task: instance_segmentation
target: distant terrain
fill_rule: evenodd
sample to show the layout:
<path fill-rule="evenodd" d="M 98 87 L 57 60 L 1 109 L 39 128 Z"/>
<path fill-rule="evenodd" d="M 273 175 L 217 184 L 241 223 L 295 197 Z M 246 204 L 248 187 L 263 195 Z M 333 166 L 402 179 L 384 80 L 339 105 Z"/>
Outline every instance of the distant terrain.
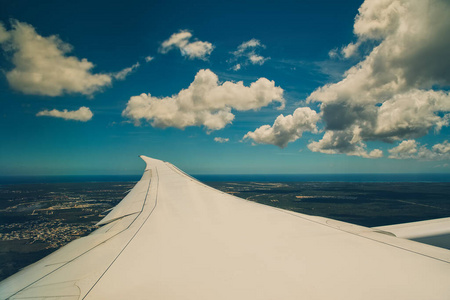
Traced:
<path fill-rule="evenodd" d="M 126 192 L 136 184 L 132 182 L 119 183 L 113 182 L 111 183 L 60 183 L 0 185 L 0 280 L 5 278 L 15 273 L 20 269 L 32 263 L 49 254 L 74 239 L 88 234 L 97 228 L 95 224 L 104 216 L 106 211 L 112 208 L 124 198 Z"/>
<path fill-rule="evenodd" d="M 127 192 L 134 186 L 134 182 L 79 182 L 71 183 L 21 184 L 0 185 L 0 281 L 54 251 L 74 239 L 88 234 L 97 228 L 95 224 L 105 216 L 107 212 L 123 199 Z M 311 215 L 321 216 L 370 227 L 445 217 L 450 217 L 450 183 L 428 182 L 375 182 L 369 183 L 361 182 L 206 182 L 210 186 L 241 198 L 260 203 Z"/>

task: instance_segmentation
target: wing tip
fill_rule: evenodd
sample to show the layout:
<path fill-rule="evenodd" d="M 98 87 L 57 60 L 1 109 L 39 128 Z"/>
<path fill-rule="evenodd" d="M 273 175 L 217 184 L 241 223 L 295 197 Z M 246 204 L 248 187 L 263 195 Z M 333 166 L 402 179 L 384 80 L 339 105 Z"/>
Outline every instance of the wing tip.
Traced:
<path fill-rule="evenodd" d="M 150 169 L 152 165 L 163 162 L 162 160 L 157 159 L 153 158 L 143 155 L 139 155 L 139 157 L 146 163 L 146 167 L 145 170 L 146 170 Z"/>

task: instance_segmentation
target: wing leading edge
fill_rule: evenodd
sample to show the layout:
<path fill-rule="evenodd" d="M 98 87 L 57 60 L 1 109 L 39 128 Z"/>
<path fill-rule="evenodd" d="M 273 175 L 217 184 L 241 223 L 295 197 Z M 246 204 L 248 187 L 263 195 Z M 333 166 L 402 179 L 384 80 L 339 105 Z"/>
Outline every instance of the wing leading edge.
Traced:
<path fill-rule="evenodd" d="M 147 165 L 142 178 L 128 195 L 98 224 L 103 226 L 88 236 L 72 242 L 44 259 L 28 267 L 0 283 L 0 298 L 19 299 L 25 298 L 104 299 L 181 299 L 296 299 L 300 298 L 313 299 L 393 299 L 448 299 L 450 292 L 450 251 L 380 233 L 376 230 L 333 220 L 305 215 L 266 206 L 234 197 L 201 184 L 169 163 L 142 156 Z"/>

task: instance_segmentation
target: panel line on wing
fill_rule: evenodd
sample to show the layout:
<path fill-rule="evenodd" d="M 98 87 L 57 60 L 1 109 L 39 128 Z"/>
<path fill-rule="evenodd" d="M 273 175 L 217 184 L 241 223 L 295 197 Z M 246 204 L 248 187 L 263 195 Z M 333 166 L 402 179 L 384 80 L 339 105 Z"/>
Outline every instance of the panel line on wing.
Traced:
<path fill-rule="evenodd" d="M 157 167 L 155 167 L 155 171 L 157 180 L 156 186 L 155 203 L 153 207 L 146 218 L 142 223 L 134 234 L 127 243 L 118 254 L 98 279 L 92 286 L 84 296 L 83 299 L 85 299 L 88 295 L 111 267 L 114 263 L 133 240 L 150 217 L 155 209 L 158 203 L 158 197 L 159 177 Z M 145 199 L 144 204 L 148 196 L 148 191 L 147 189 L 147 194 Z"/>
<path fill-rule="evenodd" d="M 94 246 L 85 251 L 77 256 L 63 263 L 62 265 L 46 274 L 39 278 L 29 284 L 8 297 L 9 298 L 14 296 L 27 289 L 31 287 L 38 282 L 48 276 L 64 267 L 70 263 L 76 260 L 94 249 L 112 239 L 123 232 L 130 228 L 130 227 L 136 220 L 143 211 L 149 192 L 151 183 L 153 181 L 149 180 L 149 184 L 148 185 L 146 194 L 141 210 L 134 219 L 127 227 L 106 239 L 106 240 L 102 241 Z M 155 206 L 153 207 L 156 207 L 156 202 L 155 200 Z M 119 219 L 115 219 L 116 222 Z"/>
<path fill-rule="evenodd" d="M 344 232 L 364 238 L 370 240 L 390 246 L 407 251 L 413 253 L 426 257 L 443 262 L 448 263 L 450 264 L 450 261 L 429 255 L 396 245 L 367 236 L 354 232 L 337 227 L 324 223 L 304 217 L 300 215 L 281 209 L 273 207 L 272 208 L 293 216 L 298 218 L 318 224 Z M 265 205 L 256 202 L 252 202 L 256 204 Z M 375 231 L 366 231 L 366 233 L 370 233 Z M 380 233 L 374 232 L 378 234 Z"/>
<path fill-rule="evenodd" d="M 243 200 L 248 201 L 250 200 L 245 199 L 234 196 L 222 191 L 216 189 L 210 186 L 209 186 L 186 173 L 171 163 L 165 162 L 167 166 L 174 170 L 176 172 L 186 177 L 197 184 L 202 186 L 206 188 L 215 192 L 230 196 L 234 197 L 240 200 Z M 252 201 L 250 201 L 250 202 L 254 202 Z"/>
<path fill-rule="evenodd" d="M 242 200 L 258 205 L 262 205 L 266 207 L 272 208 L 279 211 L 293 216 L 305 220 L 331 228 L 354 235 L 359 236 L 372 241 L 385 244 L 396 248 L 404 250 L 427 257 L 433 259 L 447 263 L 450 263 L 448 260 L 436 257 L 419 252 L 415 251 L 411 249 L 390 243 L 371 237 L 367 236 L 341 228 L 304 217 L 300 215 L 281 209 L 272 206 L 268 206 L 260 203 L 237 197 L 221 191 L 220 192 L 236 199 Z M 198 184 L 217 192 L 217 190 L 197 180 L 170 163 L 165 163 L 175 171 L 187 177 Z M 371 230 L 367 232 L 372 232 Z"/>
<path fill-rule="evenodd" d="M 142 208 L 141 211 L 137 212 L 134 212 L 129 214 L 123 215 L 113 219 L 109 220 L 108 221 L 108 222 L 103 223 L 98 226 L 104 226 L 119 220 L 124 218 L 130 216 L 137 214 L 140 214 L 142 212 Z M 129 224 L 131 225 L 134 221 Z"/>

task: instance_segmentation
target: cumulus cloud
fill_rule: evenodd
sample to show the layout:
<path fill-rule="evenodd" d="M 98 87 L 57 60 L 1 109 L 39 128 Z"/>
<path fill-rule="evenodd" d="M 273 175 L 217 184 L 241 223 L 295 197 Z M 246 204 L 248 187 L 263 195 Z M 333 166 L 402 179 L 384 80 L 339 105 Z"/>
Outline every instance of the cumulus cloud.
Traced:
<path fill-rule="evenodd" d="M 10 40 L 11 35 L 6 29 L 2 23 L 0 23 L 0 43 L 2 43 L 8 40 L 9 38 Z"/>
<path fill-rule="evenodd" d="M 394 158 L 398 159 L 403 158 L 411 158 L 414 156 L 416 156 L 418 151 L 417 146 L 417 142 L 414 140 L 406 140 L 401 142 L 398 146 L 388 150 L 389 154 L 390 152 L 389 158 Z"/>
<path fill-rule="evenodd" d="M 229 142 L 229 138 L 216 137 L 215 136 L 214 141 L 220 143 L 224 143 Z"/>
<path fill-rule="evenodd" d="M 398 159 L 409 159 L 432 160 L 450 160 L 450 143 L 446 140 L 442 143 L 436 144 L 429 149 L 424 145 L 420 145 L 417 141 L 413 140 L 406 140 L 401 142 L 398 146 L 388 150 L 389 154 L 390 152 L 389 158 Z"/>
<path fill-rule="evenodd" d="M 178 48 L 183 56 L 185 56 L 190 59 L 194 59 L 196 58 L 206 60 L 213 50 L 214 46 L 208 42 L 199 41 L 189 42 L 192 37 L 192 33 L 186 30 L 181 30 L 180 32 L 172 34 L 170 38 L 162 43 L 159 51 L 164 54 L 174 49 Z"/>
<path fill-rule="evenodd" d="M 254 54 L 256 55 L 251 55 L 249 58 L 250 62 L 253 64 L 257 64 L 261 65 L 269 58 L 265 58 L 262 56 L 258 55 Z"/>
<path fill-rule="evenodd" d="M 396 0 L 388 0 L 382 1 L 366 0 L 360 8 L 354 27 L 354 31 L 358 38 L 357 44 L 370 40 L 377 40 L 381 42 L 375 47 L 365 59 L 347 71 L 346 76 L 342 81 L 322 87 L 310 95 L 309 100 L 314 101 L 326 102 L 349 101 L 365 103 L 377 103 L 394 95 L 415 88 L 429 88 L 436 84 L 450 85 L 450 60 L 444 59 L 450 44 L 450 40 L 443 38 L 450 27 L 450 19 L 445 17 L 450 11 L 450 5 L 447 1 L 415 0 L 410 1 Z"/>
<path fill-rule="evenodd" d="M 155 57 L 149 56 L 147 56 L 146 58 L 145 56 L 145 60 L 147 63 L 155 59 L 153 58 Z"/>
<path fill-rule="evenodd" d="M 345 57 L 354 56 L 360 48 L 369 49 L 368 54 L 358 63 L 345 72 L 344 77 L 341 81 L 320 87 L 307 97 L 307 103 L 317 102 L 320 107 L 325 133 L 321 140 L 313 142 L 307 147 L 312 151 L 332 154 L 341 153 L 366 157 L 378 157 L 382 155 L 381 150 L 368 151 L 366 142 L 376 140 L 392 143 L 399 140 L 420 138 L 431 131 L 438 132 L 445 126 L 449 125 L 450 113 L 450 93 L 446 87 L 450 86 L 450 61 L 447 56 L 450 45 L 450 39 L 445 38 L 450 30 L 450 2 L 443 0 L 366 0 L 361 6 L 355 19 L 354 30 L 357 40 L 347 45 L 341 51 Z M 337 56 L 337 48 L 329 52 L 331 58 Z"/>
<path fill-rule="evenodd" d="M 80 93 L 86 95 L 91 95 L 112 83 L 112 74 L 91 73 L 94 65 L 85 58 L 81 60 L 74 56 L 66 55 L 72 51 L 72 46 L 62 41 L 56 36 L 43 37 L 36 32 L 33 26 L 13 19 L 9 32 L 0 22 L 0 42 L 3 49 L 7 54 L 11 55 L 11 59 L 14 66 L 12 70 L 6 72 L 6 77 L 9 83 L 12 88 L 26 94 L 30 94 L 52 96 L 57 96 L 67 93 Z"/>
<path fill-rule="evenodd" d="M 426 91 L 413 89 L 411 91 L 395 95 L 381 105 L 377 111 L 376 125 L 372 133 L 376 137 L 381 139 L 384 138 L 391 140 L 398 140 L 404 138 L 413 138 L 426 135 L 433 127 L 437 133 L 444 126 L 448 126 L 448 120 L 450 115 L 446 113 L 442 114 L 442 112 L 450 111 L 450 97 L 448 92 L 430 90 Z"/>
<path fill-rule="evenodd" d="M 346 58 L 349 58 L 353 56 L 357 53 L 358 48 L 360 44 L 358 43 L 350 43 L 341 50 L 342 55 Z"/>
<path fill-rule="evenodd" d="M 354 30 L 357 40 L 349 44 L 340 51 L 344 57 L 354 56 L 360 48 L 370 49 L 362 60 L 345 72 L 344 77 L 340 82 L 321 86 L 307 97 L 307 103 L 315 102 L 319 104 L 325 132 L 321 140 L 312 142 L 308 147 L 311 151 L 333 154 L 341 153 L 371 158 L 382 156 L 382 151 L 378 149 L 368 151 L 366 142 L 376 140 L 392 143 L 400 140 L 418 138 L 427 134 L 432 130 L 437 133 L 445 126 L 449 126 L 450 112 L 450 94 L 446 87 L 450 86 L 450 61 L 447 54 L 450 47 L 450 39 L 445 38 L 450 30 L 450 2 L 443 0 L 366 0 L 361 6 L 355 19 Z M 244 44 L 236 53 L 243 53 L 244 49 L 257 46 L 259 41 L 254 41 L 248 45 Z M 263 132 L 269 135 L 270 125 L 265 125 L 258 129 L 261 137 Z M 328 53 L 331 58 L 338 55 L 336 47 Z M 267 138 L 266 143 L 277 143 Z M 295 139 L 278 144 L 283 145 Z"/>
<path fill-rule="evenodd" d="M 69 111 L 65 108 L 62 112 L 56 109 L 50 110 L 44 110 L 37 113 L 36 116 L 45 116 L 65 119 L 66 120 L 74 120 L 84 122 L 86 122 L 92 119 L 93 115 L 93 114 L 89 108 L 84 106 L 77 109 L 79 110 L 73 111 Z"/>
<path fill-rule="evenodd" d="M 164 54 L 175 48 L 183 48 L 186 44 L 187 46 L 189 39 L 193 36 L 191 35 L 193 34 L 186 30 L 181 30 L 180 32 L 172 34 L 169 39 L 163 42 L 160 48 L 160 52 Z"/>
<path fill-rule="evenodd" d="M 261 56 L 257 52 L 261 49 L 265 48 L 265 45 L 261 44 L 259 40 L 255 39 L 251 39 L 251 40 L 244 42 L 240 45 L 238 47 L 236 51 L 232 52 L 233 58 L 228 61 L 235 64 L 232 68 L 235 71 L 239 70 L 243 66 L 250 65 L 248 64 L 257 65 L 262 65 L 270 58 Z"/>
<path fill-rule="evenodd" d="M 289 142 L 292 142 L 300 138 L 305 131 L 309 131 L 314 133 L 318 132 L 316 125 L 320 118 L 316 111 L 315 111 L 305 107 L 296 109 L 293 115 L 283 116 L 284 115 L 279 115 L 272 126 L 268 125 L 264 125 L 252 132 L 251 131 L 246 134 L 243 139 L 250 139 L 259 144 L 270 144 L 275 145 L 281 148 L 285 148 Z"/>
<path fill-rule="evenodd" d="M 159 98 L 148 94 L 143 94 L 131 97 L 128 102 L 126 109 L 122 112 L 123 116 L 133 121 L 138 126 L 141 120 L 145 120 L 155 127 L 174 127 L 182 129 L 189 126 L 203 126 L 209 131 L 222 129 L 233 121 L 235 115 L 230 111 L 234 109 L 239 111 L 256 110 L 275 102 L 279 102 L 281 108 L 284 107 L 283 89 L 275 86 L 274 82 L 262 77 L 247 87 L 241 82 L 233 82 L 227 81 L 220 84 L 217 75 L 207 69 L 198 72 L 194 80 L 187 89 L 183 89 L 177 94 L 170 97 Z"/>
<path fill-rule="evenodd" d="M 369 152 L 367 151 L 365 143 L 361 139 L 357 133 L 353 136 L 348 134 L 344 131 L 327 131 L 323 137 L 320 141 L 310 143 L 308 146 L 309 149 L 314 152 L 319 152 L 329 154 L 344 154 L 352 156 L 357 156 L 367 158 L 379 158 L 383 156 L 383 152 L 379 149 L 375 149 Z"/>

